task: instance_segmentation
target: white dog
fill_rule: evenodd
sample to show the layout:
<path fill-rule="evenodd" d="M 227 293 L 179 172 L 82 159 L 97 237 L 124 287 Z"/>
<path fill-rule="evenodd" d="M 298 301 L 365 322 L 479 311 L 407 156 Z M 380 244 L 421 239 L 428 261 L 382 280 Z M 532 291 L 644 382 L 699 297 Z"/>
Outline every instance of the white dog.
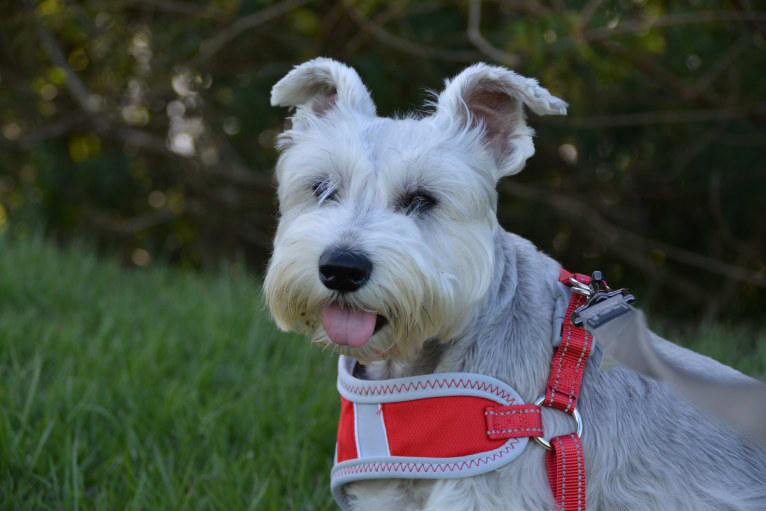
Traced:
<path fill-rule="evenodd" d="M 566 104 L 533 81 L 499 67 L 476 64 L 446 83 L 430 114 L 391 119 L 378 117 L 370 96 L 354 69 L 322 57 L 296 67 L 272 89 L 272 105 L 293 107 L 292 126 L 279 136 L 281 155 L 276 169 L 281 217 L 264 286 L 270 310 L 281 329 L 309 333 L 314 342 L 334 348 L 348 365 L 346 377 L 358 382 L 459 372 L 477 374 L 516 390 L 512 402 L 530 403 L 544 392 L 569 290 L 559 282 L 560 265 L 525 240 L 504 231 L 496 220 L 498 179 L 520 172 L 533 151 L 532 129 L 525 124 L 524 105 L 537 114 L 566 114 Z M 587 470 L 587 508 L 605 510 L 766 510 L 766 453 L 700 413 L 661 384 L 623 367 L 598 371 L 599 348 L 597 344 L 585 369 L 578 407 L 583 418 L 582 448 Z M 361 510 L 537 510 L 557 507 L 546 476 L 544 448 L 517 439 L 514 460 L 495 469 L 458 478 L 364 478 L 338 486 L 336 496 L 343 507 Z M 728 379 L 744 378 L 739 372 L 662 340 L 666 354 L 687 367 Z M 559 411 L 544 410 L 545 436 L 571 431 L 570 419 Z M 357 438 L 369 434 L 355 426 Z M 394 451 L 384 444 L 383 455 Z"/>

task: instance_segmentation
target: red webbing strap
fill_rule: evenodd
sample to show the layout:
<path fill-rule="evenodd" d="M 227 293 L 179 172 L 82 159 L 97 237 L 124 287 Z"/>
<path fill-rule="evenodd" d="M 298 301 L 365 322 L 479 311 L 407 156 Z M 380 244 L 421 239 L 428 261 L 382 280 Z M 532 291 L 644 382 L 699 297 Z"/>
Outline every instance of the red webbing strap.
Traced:
<path fill-rule="evenodd" d="M 588 275 L 576 273 L 573 274 L 562 268 L 560 271 L 559 281 L 563 284 L 570 286 L 572 285 L 570 278 L 574 277 L 575 279 L 584 284 L 589 284 L 591 279 Z"/>
<path fill-rule="evenodd" d="M 573 292 L 562 324 L 561 343 L 554 353 L 545 398 L 541 405 L 559 409 L 569 414 L 573 413 L 578 397 L 587 359 L 591 352 L 594 339 L 583 328 L 577 327 L 571 322 L 571 315 L 574 310 L 585 303 L 587 297 Z M 556 437 L 550 440 L 552 450 L 547 454 L 546 461 L 550 486 L 560 511 L 585 511 L 585 469 L 583 452 L 579 437 L 574 433 Z M 569 278 L 573 277 L 584 285 L 590 282 L 589 277 L 581 274 L 572 274 L 562 269 L 559 279 L 562 283 L 572 286 Z"/>
<path fill-rule="evenodd" d="M 524 437 L 539 436 L 543 436 L 542 422 L 541 417 L 541 410 L 539 406 L 532 404 L 525 404 L 521 405 L 497 406 L 486 407 L 484 412 L 487 429 L 486 433 L 489 438 L 493 440 Z"/>
<path fill-rule="evenodd" d="M 553 357 L 545 399 L 542 404 L 545 406 L 557 408 L 570 414 L 576 405 L 586 361 L 591 352 L 592 344 L 592 337 L 585 329 L 575 326 L 571 321 L 571 314 L 578 307 L 584 304 L 587 298 L 582 295 L 572 293 L 562 326 L 561 342 Z"/>
<path fill-rule="evenodd" d="M 585 511 L 585 493 L 586 489 L 584 457 L 580 439 L 576 434 L 572 434 L 555 437 L 550 442 L 553 449 L 546 454 L 546 461 L 549 483 L 560 511 Z"/>

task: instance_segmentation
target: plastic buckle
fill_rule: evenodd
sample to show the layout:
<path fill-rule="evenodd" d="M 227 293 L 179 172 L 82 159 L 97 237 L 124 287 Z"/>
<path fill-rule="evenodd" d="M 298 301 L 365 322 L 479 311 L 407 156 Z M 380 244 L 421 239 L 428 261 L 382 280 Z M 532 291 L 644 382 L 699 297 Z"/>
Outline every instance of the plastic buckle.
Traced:
<path fill-rule="evenodd" d="M 573 288 L 573 292 L 587 296 L 587 300 L 584 304 L 573 311 L 570 318 L 572 323 L 579 328 L 584 323 L 580 317 L 580 313 L 592 306 L 605 300 L 615 296 L 621 295 L 624 301 L 629 304 L 635 301 L 635 296 L 629 292 L 628 288 L 622 288 L 615 290 L 611 290 L 603 279 L 601 272 L 597 270 L 592 273 L 590 284 L 586 287 L 590 288 L 588 293 L 584 288 L 586 285 L 577 281 L 577 286 Z"/>

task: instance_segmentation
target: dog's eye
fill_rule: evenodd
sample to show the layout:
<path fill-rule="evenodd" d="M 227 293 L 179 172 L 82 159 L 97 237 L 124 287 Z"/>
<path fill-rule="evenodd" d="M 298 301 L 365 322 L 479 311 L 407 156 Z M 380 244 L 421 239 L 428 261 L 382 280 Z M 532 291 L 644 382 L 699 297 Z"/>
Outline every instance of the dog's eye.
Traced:
<path fill-rule="evenodd" d="M 324 179 L 314 182 L 312 185 L 312 192 L 314 196 L 318 199 L 320 203 L 326 200 L 337 200 L 337 193 L 328 179 Z"/>
<path fill-rule="evenodd" d="M 436 200 L 430 195 L 422 191 L 418 191 L 404 197 L 400 204 L 400 209 L 407 215 L 424 213 L 436 205 Z"/>

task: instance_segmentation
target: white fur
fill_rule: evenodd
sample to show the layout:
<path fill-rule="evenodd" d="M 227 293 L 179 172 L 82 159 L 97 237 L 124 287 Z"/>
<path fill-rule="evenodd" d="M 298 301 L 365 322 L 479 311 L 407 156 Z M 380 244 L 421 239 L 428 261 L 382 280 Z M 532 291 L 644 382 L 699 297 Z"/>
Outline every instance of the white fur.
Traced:
<path fill-rule="evenodd" d="M 279 136 L 281 154 L 276 170 L 281 217 L 264 286 L 270 310 L 280 328 L 305 332 L 316 342 L 365 362 L 367 379 L 451 371 L 479 372 L 509 382 L 528 403 L 543 393 L 552 353 L 552 321 L 563 289 L 557 282 L 559 265 L 519 237 L 504 232 L 496 222 L 496 182 L 500 177 L 518 172 L 533 153 L 532 132 L 524 119 L 523 104 L 539 114 L 565 114 L 566 104 L 531 80 L 504 69 L 477 63 L 447 83 L 430 115 L 393 119 L 377 117 L 368 92 L 353 69 L 325 58 L 299 65 L 274 87 L 271 103 L 294 107 L 292 127 Z M 598 345 L 584 377 L 579 406 L 585 422 L 583 441 L 588 472 L 587 505 L 589 510 L 763 509 L 766 496 L 766 453 L 701 415 L 663 386 L 624 368 L 598 372 Z M 378 480 L 350 484 L 347 491 L 358 510 L 466 510 L 551 509 L 554 505 L 546 477 L 543 450 L 531 443 L 521 456 L 500 470 L 470 479 L 434 480 Z M 340 244 L 365 252 L 374 264 L 369 282 L 354 293 L 339 294 L 321 285 L 317 259 L 326 248 Z M 390 321 L 361 348 L 338 347 L 329 340 L 319 318 L 322 307 L 331 303 L 376 312 Z M 670 344 L 666 354 L 693 369 L 740 379 L 740 373 Z M 437 199 L 435 207 L 420 214 L 408 214 L 398 207 L 403 195 L 423 189 Z M 559 412 L 544 410 L 546 434 L 567 433 L 570 422 Z M 311 190 L 318 181 L 326 185 L 321 196 Z"/>
<path fill-rule="evenodd" d="M 374 117 L 376 110 L 369 93 L 356 72 L 344 64 L 325 58 L 318 58 L 296 67 L 274 86 L 271 95 L 271 106 L 281 106 L 296 107 L 298 116 L 305 114 L 309 117 L 312 113 L 321 112 L 331 107 L 336 101 L 349 107 L 361 114 Z"/>

